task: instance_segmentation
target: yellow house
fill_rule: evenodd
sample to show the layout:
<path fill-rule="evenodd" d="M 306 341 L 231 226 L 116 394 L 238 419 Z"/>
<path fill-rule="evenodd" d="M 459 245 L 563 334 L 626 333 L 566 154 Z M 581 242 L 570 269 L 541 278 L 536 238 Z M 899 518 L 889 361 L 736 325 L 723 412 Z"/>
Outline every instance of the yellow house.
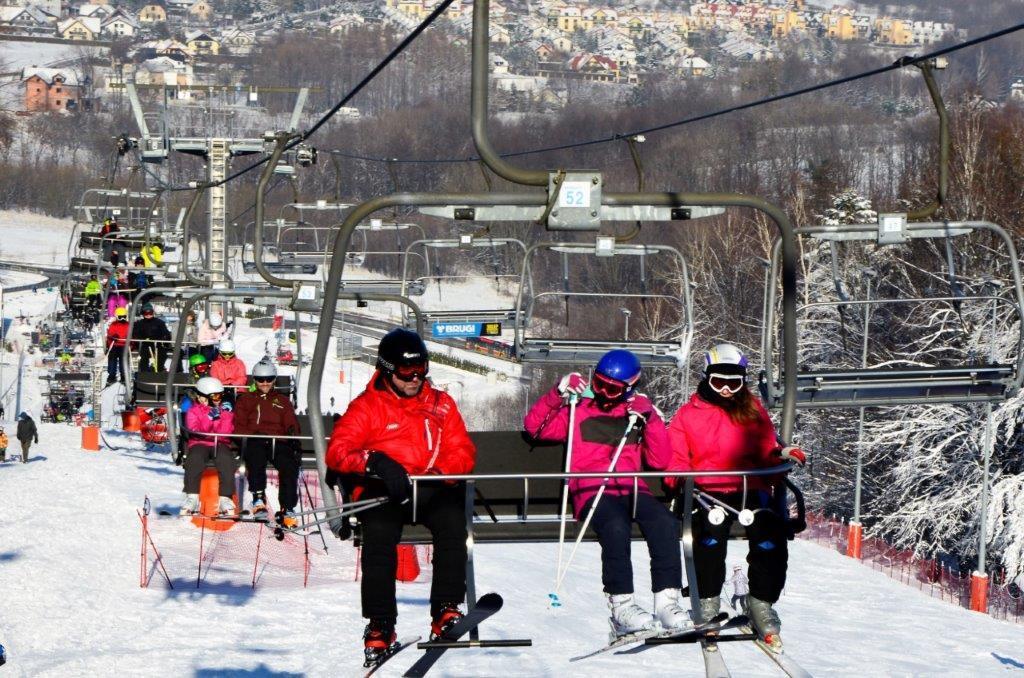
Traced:
<path fill-rule="evenodd" d="M 559 30 L 570 33 L 582 27 L 582 13 L 578 7 L 569 6 L 563 8 L 560 12 L 558 17 L 557 26 Z"/>
<path fill-rule="evenodd" d="M 60 36 L 67 40 L 95 40 L 99 34 L 101 29 L 101 20 L 96 17 L 78 17 L 65 20 L 57 24 L 57 31 Z"/>
<path fill-rule="evenodd" d="M 186 43 L 188 52 L 194 56 L 203 55 L 219 55 L 220 45 L 219 41 L 203 31 L 192 31 L 186 35 Z"/>
<path fill-rule="evenodd" d="M 422 0 L 398 0 L 398 3 L 397 7 L 399 11 L 412 17 L 421 18 L 425 17 L 428 13 Z"/>
<path fill-rule="evenodd" d="M 773 11 L 771 17 L 773 37 L 784 37 L 789 35 L 794 31 L 806 30 L 807 27 L 805 19 L 801 13 L 788 9 L 779 9 Z"/>
<path fill-rule="evenodd" d="M 166 10 L 164 6 L 159 4 L 148 4 L 143 7 L 139 14 L 139 19 L 140 23 L 146 24 L 165 23 L 167 18 Z"/>
<path fill-rule="evenodd" d="M 858 32 L 852 16 L 846 13 L 825 13 L 822 18 L 823 24 L 826 30 L 828 37 L 835 40 L 846 41 L 853 40 L 858 37 Z"/>
<path fill-rule="evenodd" d="M 212 5 L 206 0 L 196 0 L 188 10 L 188 14 L 193 18 L 204 23 L 208 23 L 214 15 L 214 11 Z"/>
<path fill-rule="evenodd" d="M 903 20 L 886 17 L 876 19 L 874 26 L 875 41 L 880 44 L 884 44 L 900 46 L 908 46 L 913 44 L 913 38 L 910 22 Z"/>

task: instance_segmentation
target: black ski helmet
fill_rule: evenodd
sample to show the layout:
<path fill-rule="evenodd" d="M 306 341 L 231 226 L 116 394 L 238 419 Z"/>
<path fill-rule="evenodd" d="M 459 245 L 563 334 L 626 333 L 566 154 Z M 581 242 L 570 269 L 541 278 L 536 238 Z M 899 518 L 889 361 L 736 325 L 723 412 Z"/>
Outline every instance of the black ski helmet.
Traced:
<path fill-rule="evenodd" d="M 401 366 L 422 364 L 428 362 L 428 355 L 426 346 L 422 339 L 416 332 L 401 328 L 396 328 L 385 335 L 379 343 L 376 367 L 383 372 L 390 374 Z"/>

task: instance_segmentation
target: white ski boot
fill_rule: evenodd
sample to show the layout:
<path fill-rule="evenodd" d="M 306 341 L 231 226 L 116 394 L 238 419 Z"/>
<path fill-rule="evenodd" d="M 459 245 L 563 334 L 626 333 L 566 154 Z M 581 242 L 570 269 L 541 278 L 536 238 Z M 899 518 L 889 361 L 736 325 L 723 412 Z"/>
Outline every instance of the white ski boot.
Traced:
<path fill-rule="evenodd" d="M 694 627 L 687 611 L 678 604 L 682 594 L 680 589 L 665 589 L 654 593 L 654 614 L 657 620 L 666 631 L 672 632 L 683 631 Z"/>
<path fill-rule="evenodd" d="M 758 634 L 766 646 L 772 651 L 778 653 L 782 651 L 782 642 L 780 634 L 781 628 L 781 621 L 772 604 L 754 597 L 748 593 L 746 597 L 746 604 L 752 627 Z"/>
<path fill-rule="evenodd" d="M 611 614 L 609 621 L 612 629 L 610 636 L 610 641 L 629 634 L 653 630 L 657 622 L 652 614 L 646 611 L 635 602 L 632 594 L 608 594 L 607 598 Z"/>
<path fill-rule="evenodd" d="M 200 507 L 199 494 L 187 494 L 185 500 L 180 509 L 179 515 L 184 516 L 189 516 L 198 513 Z"/>
<path fill-rule="evenodd" d="M 233 499 L 230 497 L 220 497 L 218 501 L 217 511 L 219 515 L 234 515 L 236 508 Z"/>

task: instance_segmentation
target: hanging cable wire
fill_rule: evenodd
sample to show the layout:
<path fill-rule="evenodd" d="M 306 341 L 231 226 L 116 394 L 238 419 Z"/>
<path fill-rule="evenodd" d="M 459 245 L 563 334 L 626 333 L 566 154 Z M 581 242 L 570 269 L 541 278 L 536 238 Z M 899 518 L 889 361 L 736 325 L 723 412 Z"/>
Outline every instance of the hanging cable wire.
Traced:
<path fill-rule="evenodd" d="M 305 131 L 295 134 L 286 146 L 286 151 L 309 138 L 325 124 L 343 107 L 373 80 L 395 59 L 407 49 L 410 44 L 443 13 L 447 10 L 454 0 L 444 0 L 380 62 L 338 102 Z M 181 191 L 194 190 L 199 187 L 210 188 L 228 183 L 261 166 L 267 162 L 269 154 L 258 161 L 216 182 L 204 182 L 194 185 L 168 187 L 168 191 Z"/>
<path fill-rule="evenodd" d="M 651 134 L 792 98 L 853 82 L 904 68 L 999 38 L 1024 29 L 1024 23 L 1019 23 L 1003 29 L 957 44 L 918 56 L 905 56 L 889 65 L 783 93 L 777 95 L 650 127 L 586 140 L 499 154 L 503 158 L 512 158 L 555 151 L 579 148 L 613 142 L 632 137 Z M 389 162 L 407 164 L 452 164 L 481 161 L 478 156 L 433 159 L 387 158 L 356 154 L 337 150 L 322 151 L 342 157 L 368 162 Z"/>

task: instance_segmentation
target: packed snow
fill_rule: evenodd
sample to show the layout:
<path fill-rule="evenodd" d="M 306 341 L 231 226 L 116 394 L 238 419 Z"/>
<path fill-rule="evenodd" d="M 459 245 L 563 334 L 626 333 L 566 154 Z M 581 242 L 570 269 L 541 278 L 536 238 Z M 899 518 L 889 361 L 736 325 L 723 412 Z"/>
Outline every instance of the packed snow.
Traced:
<path fill-rule="evenodd" d="M 361 674 L 361 630 L 358 584 L 330 571 L 348 574 L 353 558 L 352 545 L 328 538 L 329 555 L 315 558 L 310 587 L 303 589 L 300 570 L 291 586 L 251 584 L 251 574 L 240 569 L 232 575 L 218 570 L 216 557 L 206 580 L 196 589 L 195 567 L 171 569 L 172 590 L 155 571 L 149 589 L 139 589 L 140 522 L 136 512 L 147 494 L 155 507 L 177 507 L 182 474 L 162 451 L 147 451 L 139 440 L 107 434 L 115 448 L 95 453 L 80 450 L 80 428 L 45 423 L 29 464 L 0 464 L 0 490 L 5 506 L 0 532 L 3 591 L 0 637 L 9 654 L 7 672 L 14 676 L 151 675 L 268 675 L 352 676 Z M 792 547 L 789 585 L 779 605 L 788 652 L 813 674 L 830 676 L 997 675 L 1024 665 L 1021 628 L 948 605 L 810 542 L 796 541 Z M 483 676 L 704 675 L 700 653 L 695 646 L 663 647 L 630 657 L 610 654 L 572 665 L 567 658 L 600 647 L 608 635 L 597 545 L 583 545 L 563 593 L 564 608 L 549 611 L 546 597 L 554 572 L 556 545 L 476 545 L 478 592 L 500 591 L 506 607 L 482 627 L 483 638 L 533 638 L 533 648 L 450 651 L 434 669 L 438 676 Z M 426 633 L 429 583 L 399 584 L 399 634 Z M 736 676 L 775 676 L 779 670 L 752 645 L 723 646 L 722 653 Z M 157 547 L 171 552 L 174 541 L 189 544 L 198 555 L 200 531 L 185 520 L 167 519 L 173 524 L 154 533 Z M 637 591 L 648 590 L 647 550 L 639 543 L 633 551 Z M 380 674 L 399 676 L 419 655 L 411 649 L 394 658 Z M 734 544 L 730 562 L 740 562 L 741 544 Z"/>
<path fill-rule="evenodd" d="M 74 221 L 67 219 L 61 219 L 26 211 L 0 210 L 0 260 L 38 263 L 43 266 L 64 265 L 68 263 L 69 240 L 74 229 Z"/>

